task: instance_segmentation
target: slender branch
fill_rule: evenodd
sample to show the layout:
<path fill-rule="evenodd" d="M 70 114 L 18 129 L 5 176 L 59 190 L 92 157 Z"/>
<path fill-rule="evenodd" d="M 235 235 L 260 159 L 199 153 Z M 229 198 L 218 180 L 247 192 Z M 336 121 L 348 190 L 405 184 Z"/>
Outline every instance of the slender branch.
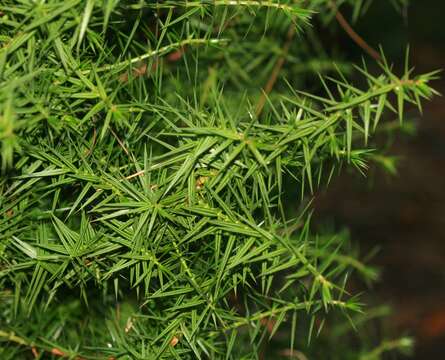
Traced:
<path fill-rule="evenodd" d="M 110 130 L 112 134 L 115 138 L 122 149 L 123 149 L 127 156 L 131 155 L 129 153 L 129 152 L 122 141 L 113 130 L 113 129 L 110 128 Z"/>
<path fill-rule="evenodd" d="M 257 105 L 256 110 L 256 115 L 260 116 L 265 105 L 268 94 L 271 92 L 278 78 L 280 72 L 284 64 L 290 48 L 291 44 L 296 32 L 295 25 L 291 24 L 287 33 L 286 41 L 283 47 L 281 56 L 278 59 L 271 74 L 269 79 L 264 88 Z"/>
<path fill-rule="evenodd" d="M 187 8 L 194 7 L 203 7 L 204 5 L 223 6 L 238 6 L 255 7 L 259 7 L 272 8 L 288 12 L 294 12 L 298 10 L 304 13 L 304 9 L 300 8 L 296 9 L 294 6 L 278 2 L 270 1 L 248 0 L 216 0 L 207 4 L 201 1 L 189 1 L 184 3 L 179 6 Z M 157 8 L 169 8 L 176 7 L 176 5 L 167 3 L 168 4 L 161 4 L 157 3 L 150 6 Z"/>
<path fill-rule="evenodd" d="M 8 332 L 0 330 L 0 338 L 6 339 L 8 341 L 13 342 L 17 344 L 27 346 L 28 344 L 28 342 L 24 339 L 18 336 L 14 333 L 12 332 Z"/>
<path fill-rule="evenodd" d="M 282 307 L 271 309 L 267 311 L 255 313 L 251 317 L 247 317 L 235 322 L 224 328 L 226 330 L 228 330 L 248 325 L 255 321 L 260 321 L 266 318 L 272 318 L 284 312 L 284 313 L 288 312 L 292 310 L 296 310 L 307 309 L 313 306 L 320 305 L 322 304 L 322 301 L 316 300 L 318 301 L 305 301 L 300 303 L 294 304 L 290 304 Z M 331 300 L 326 303 L 332 306 L 343 308 L 348 308 L 348 303 L 338 300 Z"/>
<path fill-rule="evenodd" d="M 93 134 L 92 143 L 90 148 L 86 150 L 86 157 L 89 157 L 92 153 L 96 144 L 97 136 L 97 132 L 96 128 L 93 128 Z"/>
<path fill-rule="evenodd" d="M 158 49 L 151 51 L 137 57 L 114 64 L 103 66 L 95 69 L 96 72 L 111 71 L 109 70 L 121 69 L 125 68 L 133 64 L 139 63 L 143 60 L 153 57 L 162 55 L 170 52 L 179 48 L 180 49 L 186 46 L 186 45 L 219 44 L 227 42 L 227 39 L 187 39 L 182 41 L 181 41 L 167 45 Z M 93 70 L 85 70 L 80 73 L 85 75 L 90 73 Z"/>
<path fill-rule="evenodd" d="M 381 56 L 378 51 L 377 51 L 370 45 L 355 31 L 342 14 L 337 7 L 334 1 L 329 1 L 329 5 L 335 12 L 335 16 L 337 20 L 340 25 L 353 41 L 367 53 L 377 61 L 381 61 L 382 60 Z"/>
<path fill-rule="evenodd" d="M 17 335 L 13 332 L 9 332 L 0 330 L 0 339 L 4 339 L 7 341 L 15 343 L 21 346 L 30 347 L 32 352 L 35 357 L 36 353 L 38 355 L 37 349 L 37 345 Z M 60 357 L 67 358 L 73 358 L 71 353 L 69 354 L 57 348 L 42 347 L 42 349 L 49 352 L 53 355 Z M 78 360 L 85 360 L 83 357 L 77 356 L 73 359 Z"/>

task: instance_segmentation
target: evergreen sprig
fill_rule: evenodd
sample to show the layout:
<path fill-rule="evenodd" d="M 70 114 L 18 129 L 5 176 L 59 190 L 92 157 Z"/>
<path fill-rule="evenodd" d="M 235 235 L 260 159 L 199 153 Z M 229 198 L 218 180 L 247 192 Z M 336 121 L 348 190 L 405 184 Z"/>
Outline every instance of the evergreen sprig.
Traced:
<path fill-rule="evenodd" d="M 4 359 L 34 358 L 121 359 L 225 359 L 260 358 L 265 340 L 285 336 L 290 355 L 319 351 L 307 345 L 314 332 L 320 331 L 328 314 L 340 312 L 354 320 L 362 310 L 361 302 L 348 289 L 348 278 L 355 270 L 366 282 L 377 279 L 377 271 L 360 260 L 346 233 L 313 235 L 307 197 L 325 185 L 341 167 L 352 166 L 364 174 L 370 162 L 383 159 L 370 144 L 386 113 L 395 113 L 403 122 L 406 103 L 421 107 L 421 102 L 436 93 L 429 85 L 437 73 L 413 76 L 408 64 L 399 78 L 385 59 L 380 63 L 381 75 L 372 75 L 365 65 L 358 67 L 339 61 L 337 66 L 322 47 L 309 20 L 329 8 L 330 1 L 94 1 L 4 1 L 0 6 L 0 128 L 2 175 L 0 184 L 0 354 Z M 409 346 L 404 339 L 363 345 L 362 358 L 374 359 L 385 351 Z M 283 78 L 269 95 L 260 92 L 281 57 Z M 281 48 L 290 27 L 298 33 L 285 53 Z M 351 73 L 362 74 L 362 85 L 355 87 L 347 77 Z M 317 91 L 303 84 L 319 72 Z M 256 112 L 256 103 L 262 95 L 268 100 L 264 111 Z M 368 5 L 358 1 L 353 14 L 359 14 Z"/>

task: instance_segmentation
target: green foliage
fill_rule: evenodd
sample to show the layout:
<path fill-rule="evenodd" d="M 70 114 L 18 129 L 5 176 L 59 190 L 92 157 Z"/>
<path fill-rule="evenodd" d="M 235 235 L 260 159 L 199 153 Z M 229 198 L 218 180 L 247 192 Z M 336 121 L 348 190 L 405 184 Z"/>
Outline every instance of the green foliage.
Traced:
<path fill-rule="evenodd" d="M 3 359 L 41 358 L 132 359 L 258 359 L 266 341 L 283 342 L 274 357 L 286 348 L 290 355 L 304 352 L 325 358 L 377 358 L 384 352 L 409 345 L 406 339 L 377 344 L 364 337 L 359 350 L 346 340 L 343 354 L 325 357 L 311 341 L 318 331 L 326 353 L 337 346 L 331 336 L 345 336 L 345 329 L 329 330 L 330 341 L 324 341 L 322 328 L 331 315 L 361 323 L 368 313 L 361 315 L 362 305 L 347 287 L 351 272 L 370 282 L 377 278 L 376 270 L 361 262 L 346 233 L 314 235 L 311 231 L 308 199 L 345 165 L 364 173 L 372 161 L 389 165 L 393 161 L 373 149 L 372 136 L 382 126 L 386 113 L 394 113 L 403 121 L 405 104 L 420 105 L 435 93 L 428 85 L 436 73 L 414 76 L 408 64 L 399 78 L 385 60 L 380 65 L 381 75 L 372 75 L 365 65 L 357 67 L 339 59 L 335 63 L 310 22 L 329 6 L 329 1 L 100 1 L 7 1 L 0 3 L 0 130 L 2 173 L 0 184 L 0 354 Z M 264 87 L 279 62 L 285 60 L 280 79 L 268 97 L 264 111 L 255 111 Z M 287 52 L 283 52 L 289 28 L 298 31 Z M 361 75 L 360 86 L 351 84 L 350 75 Z M 359 14 L 369 3 L 360 1 L 353 14 Z"/>

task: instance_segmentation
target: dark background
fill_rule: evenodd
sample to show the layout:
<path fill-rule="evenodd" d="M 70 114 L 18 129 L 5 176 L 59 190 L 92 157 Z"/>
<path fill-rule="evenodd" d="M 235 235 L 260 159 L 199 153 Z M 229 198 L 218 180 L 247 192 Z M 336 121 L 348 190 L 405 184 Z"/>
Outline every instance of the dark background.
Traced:
<path fill-rule="evenodd" d="M 370 174 L 371 186 L 363 188 L 363 180 L 347 174 L 337 178 L 327 192 L 317 198 L 315 213 L 322 218 L 333 218 L 334 226 L 347 226 L 351 231 L 352 238 L 365 250 L 376 246 L 381 249 L 372 261 L 382 268 L 382 277 L 375 290 L 379 301 L 391 304 L 394 311 L 389 321 L 399 334 L 407 334 L 416 338 L 415 359 L 445 359 L 445 98 L 435 97 L 432 102 L 426 103 L 422 117 L 413 110 L 408 112 L 407 117 L 417 125 L 417 133 L 413 136 L 398 134 L 390 143 L 388 152 L 399 157 L 397 177 L 388 175 L 378 169 L 372 169 Z M 407 43 L 411 49 L 411 63 L 419 73 L 445 68 L 445 0 L 412 0 L 406 18 L 395 11 L 388 0 L 376 0 L 370 11 L 352 27 L 375 47 L 381 44 L 388 59 L 395 63 L 396 68 L 402 65 Z M 339 48 L 353 59 L 363 56 L 360 49 L 345 35 L 339 31 Z M 433 87 L 441 93 L 445 93 L 445 74 L 441 74 L 442 79 L 434 82 Z M 388 145 L 388 138 L 382 139 L 383 144 Z"/>

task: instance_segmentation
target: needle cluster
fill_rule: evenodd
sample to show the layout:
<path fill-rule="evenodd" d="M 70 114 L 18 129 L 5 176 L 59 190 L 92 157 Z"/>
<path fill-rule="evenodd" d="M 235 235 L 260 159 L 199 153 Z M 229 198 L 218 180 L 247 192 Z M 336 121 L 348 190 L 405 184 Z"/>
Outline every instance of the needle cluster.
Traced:
<path fill-rule="evenodd" d="M 353 321 L 363 310 L 358 298 L 347 288 L 352 272 L 369 282 L 377 278 L 376 270 L 361 262 L 346 233 L 312 234 L 309 198 L 345 166 L 366 174 L 369 164 L 384 158 L 373 146 L 373 136 L 393 113 L 403 122 L 406 104 L 419 107 L 436 92 L 428 85 L 436 73 L 414 76 L 407 63 L 401 76 L 397 76 L 383 57 L 378 74 L 340 59 L 334 62 L 312 22 L 319 16 L 327 26 L 336 26 L 330 1 L 223 0 L 219 1 L 5 0 L 0 3 L 0 301 L 0 355 L 1 359 L 51 358 L 92 359 L 255 359 L 264 356 L 303 358 L 310 353 L 319 358 L 346 359 L 348 351 L 330 356 L 310 344 L 313 333 L 320 332 L 330 315 Z M 382 352 L 410 346 L 406 338 L 360 349 L 363 358 L 376 359 Z M 269 93 L 261 93 L 279 60 L 281 69 Z M 354 0 L 353 16 L 358 18 L 369 2 Z M 264 348 L 269 341 L 278 343 L 276 350 Z M 259 112 L 257 104 L 262 96 L 266 101 Z M 296 36 L 288 37 L 290 27 Z"/>

